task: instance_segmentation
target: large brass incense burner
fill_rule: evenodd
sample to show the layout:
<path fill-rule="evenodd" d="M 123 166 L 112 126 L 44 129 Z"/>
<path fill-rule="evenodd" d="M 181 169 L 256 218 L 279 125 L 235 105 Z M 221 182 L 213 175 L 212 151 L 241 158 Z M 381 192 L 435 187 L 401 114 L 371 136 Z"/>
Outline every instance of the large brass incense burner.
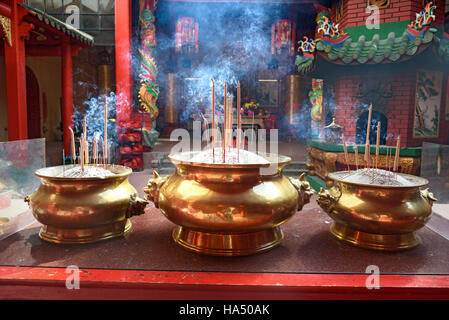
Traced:
<path fill-rule="evenodd" d="M 265 154 L 263 157 L 275 165 L 275 170 L 269 174 L 261 174 L 261 168 L 268 166 L 260 164 L 205 164 L 188 161 L 196 152 L 184 152 L 168 156 L 169 160 L 176 165 L 176 171 L 172 176 L 160 177 L 156 172 L 144 190 L 148 195 L 148 199 L 154 203 L 168 219 L 177 225 L 172 234 L 174 241 L 186 249 L 203 254 L 226 256 L 236 256 L 253 254 L 268 250 L 280 244 L 283 238 L 283 234 L 279 226 L 290 218 L 308 202 L 313 193 L 304 175 L 298 179 L 286 178 L 281 171 L 292 160 L 285 156 Z"/>
<path fill-rule="evenodd" d="M 416 231 L 425 226 L 431 215 L 433 202 L 436 201 L 429 189 L 422 190 L 419 188 L 428 184 L 427 180 L 421 177 L 405 174 L 399 174 L 412 183 L 406 186 L 388 186 L 357 183 L 345 181 L 346 170 L 328 174 L 329 178 L 335 181 L 336 185 L 328 190 L 322 189 L 318 195 L 317 202 L 329 215 L 334 221 L 330 229 L 331 233 L 337 238 L 343 241 L 363 248 L 393 251 L 411 248 L 419 245 L 420 241 Z"/>
<path fill-rule="evenodd" d="M 132 169 L 122 166 L 113 165 L 107 168 L 116 175 L 107 177 L 73 178 L 57 176 L 63 171 L 63 166 L 50 167 L 37 170 L 35 174 L 41 179 L 41 185 L 32 195 L 24 198 L 29 204 L 36 219 L 43 224 L 39 234 L 42 239 L 50 242 L 67 244 L 72 243 L 89 243 L 120 236 L 128 232 L 131 227 L 130 216 L 143 214 L 147 201 L 139 198 L 135 189 L 128 181 L 128 177 L 131 173 Z"/>

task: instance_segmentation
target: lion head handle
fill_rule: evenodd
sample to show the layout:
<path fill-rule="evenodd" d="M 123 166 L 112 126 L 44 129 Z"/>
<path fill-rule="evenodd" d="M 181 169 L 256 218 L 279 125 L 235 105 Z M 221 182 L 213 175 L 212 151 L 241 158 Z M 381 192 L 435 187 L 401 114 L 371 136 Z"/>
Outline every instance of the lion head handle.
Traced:
<path fill-rule="evenodd" d="M 152 202 L 153 202 L 156 208 L 160 207 L 159 206 L 158 204 L 159 200 L 159 193 L 161 188 L 168 178 L 167 176 L 161 177 L 154 169 L 153 171 L 153 178 L 150 178 L 147 185 L 143 190 L 147 195 L 147 199 Z"/>
<path fill-rule="evenodd" d="M 310 202 L 310 199 L 314 193 L 314 192 L 311 188 L 309 182 L 306 181 L 306 175 L 307 174 L 303 173 L 297 178 L 292 178 L 290 177 L 289 179 L 292 184 L 296 189 L 297 190 L 299 195 L 298 206 L 298 210 L 301 210 L 304 205 Z"/>
<path fill-rule="evenodd" d="M 341 196 L 341 191 L 339 187 L 339 185 L 333 187 L 329 190 L 323 189 L 325 188 L 320 188 L 320 192 L 318 193 L 317 202 L 319 205 L 325 212 L 330 213 L 332 212 L 335 206 L 339 200 Z"/>

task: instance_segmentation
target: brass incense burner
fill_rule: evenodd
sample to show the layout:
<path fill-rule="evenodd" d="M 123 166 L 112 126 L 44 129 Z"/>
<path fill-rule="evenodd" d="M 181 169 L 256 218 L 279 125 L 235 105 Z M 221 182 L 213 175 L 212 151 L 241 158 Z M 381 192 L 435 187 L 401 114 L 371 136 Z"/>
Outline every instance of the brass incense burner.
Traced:
<path fill-rule="evenodd" d="M 29 203 L 35 218 L 43 225 L 39 234 L 40 238 L 49 242 L 66 244 L 73 243 L 89 243 L 121 236 L 128 232 L 131 227 L 130 216 L 143 214 L 147 201 L 139 198 L 135 189 L 128 181 L 128 177 L 131 173 L 132 169 L 122 166 L 113 165 L 107 168 L 116 175 L 101 178 L 97 177 L 82 178 L 58 177 L 63 170 L 63 166 L 59 166 L 40 169 L 34 173 L 41 179 L 41 186 L 31 195 L 26 197 L 25 201 Z"/>
<path fill-rule="evenodd" d="M 419 188 L 428 184 L 427 180 L 421 177 L 405 174 L 399 174 L 412 183 L 407 186 L 390 186 L 356 183 L 345 181 L 346 170 L 328 174 L 330 179 L 336 182 L 335 186 L 327 190 L 322 188 L 318 195 L 317 202 L 329 215 L 334 221 L 329 231 L 338 239 L 363 248 L 393 251 L 411 248 L 419 245 L 420 241 L 416 231 L 424 226 L 430 218 L 432 211 L 432 206 L 435 199 L 429 189 L 422 190 Z"/>
<path fill-rule="evenodd" d="M 186 249 L 203 254 L 225 256 L 236 256 L 253 254 L 266 251 L 280 244 L 284 238 L 279 226 L 290 218 L 308 202 L 313 193 L 304 175 L 297 179 L 286 178 L 281 171 L 292 160 L 287 156 L 265 154 L 264 158 L 275 164 L 276 168 L 271 174 L 261 174 L 260 169 L 270 164 L 205 164 L 188 161 L 197 152 L 184 152 L 168 156 L 169 160 L 176 165 L 176 172 L 171 176 L 161 177 L 156 172 L 144 190 L 148 195 L 148 200 L 152 201 L 168 219 L 177 225 L 172 234 L 174 241 Z"/>

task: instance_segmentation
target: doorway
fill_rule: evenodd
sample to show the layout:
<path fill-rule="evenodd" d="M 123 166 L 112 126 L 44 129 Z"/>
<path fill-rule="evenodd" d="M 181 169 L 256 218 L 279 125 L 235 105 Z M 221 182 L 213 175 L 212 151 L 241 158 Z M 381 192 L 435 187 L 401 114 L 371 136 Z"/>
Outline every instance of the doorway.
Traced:
<path fill-rule="evenodd" d="M 40 97 L 38 80 L 32 70 L 28 67 L 26 67 L 26 82 L 27 104 L 27 114 L 28 136 L 29 139 L 41 138 L 41 130 L 40 107 Z"/>

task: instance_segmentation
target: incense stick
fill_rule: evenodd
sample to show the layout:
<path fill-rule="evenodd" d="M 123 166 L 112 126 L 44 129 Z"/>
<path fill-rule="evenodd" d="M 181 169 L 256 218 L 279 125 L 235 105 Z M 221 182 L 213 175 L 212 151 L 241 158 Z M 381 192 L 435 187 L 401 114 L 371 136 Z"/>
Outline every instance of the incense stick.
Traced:
<path fill-rule="evenodd" d="M 372 112 L 372 104 L 370 104 L 369 112 L 368 117 L 366 135 L 365 150 L 365 154 L 364 158 L 365 162 L 365 168 L 367 165 L 369 169 L 370 163 L 370 128 Z"/>
<path fill-rule="evenodd" d="M 354 144 L 355 158 L 356 170 L 360 169 L 359 168 L 358 163 L 358 148 L 356 144 Z"/>
<path fill-rule="evenodd" d="M 241 128 L 240 118 L 241 112 L 241 92 L 240 83 L 238 80 L 237 85 L 237 107 L 236 105 L 237 111 L 237 144 L 236 142 L 237 148 L 237 160 L 239 163 L 239 148 L 240 150 Z"/>
<path fill-rule="evenodd" d="M 380 133 L 381 123 L 379 120 L 377 127 L 377 131 L 376 148 L 376 155 L 375 164 L 377 170 L 378 168 L 379 150 L 380 137 Z"/>
<path fill-rule="evenodd" d="M 394 172 L 397 173 L 399 161 L 400 143 L 400 136 L 399 134 L 397 141 L 395 153 L 395 156 L 393 168 Z"/>
<path fill-rule="evenodd" d="M 226 142 L 226 138 L 227 116 L 227 81 L 225 81 L 224 86 L 224 107 L 223 132 L 223 147 L 222 145 L 223 151 L 223 163 L 225 163 Z"/>
<path fill-rule="evenodd" d="M 65 176 L 65 151 L 66 150 L 62 149 L 63 159 L 63 176 Z"/>
<path fill-rule="evenodd" d="M 348 170 L 349 174 L 350 172 L 350 168 L 349 163 L 348 154 L 347 150 L 346 145 L 344 134 L 342 135 L 342 139 L 344 151 L 345 158 Z"/>
<path fill-rule="evenodd" d="M 94 134 L 93 149 L 93 164 L 94 168 L 96 166 L 97 154 L 97 140 L 95 135 Z"/>
<path fill-rule="evenodd" d="M 69 129 L 71 133 L 71 150 L 73 162 L 73 167 L 77 166 L 76 165 L 76 156 L 75 143 L 74 132 L 72 128 L 70 126 Z"/>
<path fill-rule="evenodd" d="M 212 88 L 212 96 L 211 101 L 212 107 L 212 148 L 213 160 L 213 164 L 215 161 L 215 137 L 216 133 L 215 122 L 215 83 L 213 78 L 211 78 Z"/>
<path fill-rule="evenodd" d="M 107 102 L 105 97 L 104 112 L 104 146 L 103 144 L 104 150 L 104 163 L 105 169 L 107 169 L 108 157 L 107 134 Z"/>

